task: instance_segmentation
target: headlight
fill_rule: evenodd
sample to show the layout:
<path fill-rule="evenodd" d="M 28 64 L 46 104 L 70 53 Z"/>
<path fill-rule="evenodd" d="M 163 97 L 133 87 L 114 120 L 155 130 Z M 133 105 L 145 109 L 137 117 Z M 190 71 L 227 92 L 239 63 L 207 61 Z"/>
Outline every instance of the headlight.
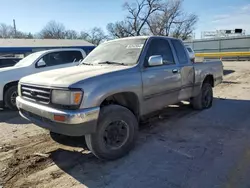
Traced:
<path fill-rule="evenodd" d="M 60 90 L 52 90 L 52 102 L 53 104 L 68 105 L 79 105 L 82 99 L 82 95 L 83 95 L 82 91 L 76 91 Z"/>

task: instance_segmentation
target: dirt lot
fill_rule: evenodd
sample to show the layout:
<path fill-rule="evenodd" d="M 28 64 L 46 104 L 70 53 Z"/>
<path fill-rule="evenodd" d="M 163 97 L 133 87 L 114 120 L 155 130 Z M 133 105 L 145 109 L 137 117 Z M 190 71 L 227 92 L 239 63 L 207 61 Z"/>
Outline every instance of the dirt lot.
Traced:
<path fill-rule="evenodd" d="M 142 124 L 136 148 L 127 156 L 116 161 L 106 162 L 96 159 L 87 149 L 82 138 L 73 138 L 52 134 L 29 123 L 19 117 L 18 113 L 0 111 L 0 186 L 7 187 L 88 187 L 158 187 L 181 188 L 209 188 L 216 187 L 235 188 L 250 187 L 250 115 L 250 62 L 224 62 L 225 75 L 223 83 L 214 90 L 215 99 L 213 108 L 201 112 L 192 110 L 187 104 L 173 105 Z"/>

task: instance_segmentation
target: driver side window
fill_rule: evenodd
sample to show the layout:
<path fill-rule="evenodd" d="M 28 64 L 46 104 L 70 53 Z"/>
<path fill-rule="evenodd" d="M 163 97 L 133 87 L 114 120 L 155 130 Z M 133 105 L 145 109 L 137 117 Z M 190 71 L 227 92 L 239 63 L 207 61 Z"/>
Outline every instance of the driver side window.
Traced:
<path fill-rule="evenodd" d="M 60 56 L 60 52 L 55 52 L 47 54 L 43 57 L 42 58 L 43 60 L 46 64 L 46 66 L 53 66 L 57 65 L 62 64 L 63 60 L 61 54 Z"/>
<path fill-rule="evenodd" d="M 61 51 L 57 52 L 53 52 L 45 55 L 38 61 L 43 61 L 46 65 L 46 67 L 50 66 L 54 66 L 64 64 L 76 62 L 80 62 L 79 61 L 84 58 L 83 57 L 80 51 Z"/>
<path fill-rule="evenodd" d="M 159 55 L 161 55 L 163 59 L 163 63 L 164 65 L 168 65 L 175 64 L 174 61 L 173 55 L 169 44 L 167 40 L 158 38 L 155 38 L 157 39 L 153 39 L 150 43 L 149 46 L 144 62 L 145 65 L 148 66 L 148 60 L 150 56 Z"/>

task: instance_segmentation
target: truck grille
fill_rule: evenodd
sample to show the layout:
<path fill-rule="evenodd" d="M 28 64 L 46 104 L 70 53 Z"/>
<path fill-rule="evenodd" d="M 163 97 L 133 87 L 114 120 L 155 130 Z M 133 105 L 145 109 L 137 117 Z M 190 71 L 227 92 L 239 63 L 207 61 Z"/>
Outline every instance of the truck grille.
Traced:
<path fill-rule="evenodd" d="M 34 86 L 21 85 L 21 96 L 26 99 L 29 100 L 36 102 L 42 103 L 45 104 L 49 104 L 50 102 L 51 89 L 45 88 Z"/>

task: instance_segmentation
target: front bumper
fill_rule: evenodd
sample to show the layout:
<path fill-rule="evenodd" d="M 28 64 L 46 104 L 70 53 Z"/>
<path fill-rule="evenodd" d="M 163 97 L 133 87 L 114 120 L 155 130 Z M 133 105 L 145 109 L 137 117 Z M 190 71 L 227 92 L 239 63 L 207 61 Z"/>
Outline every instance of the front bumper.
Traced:
<path fill-rule="evenodd" d="M 88 134 L 94 133 L 96 131 L 97 121 L 99 114 L 100 108 L 98 107 L 86 109 L 72 110 L 62 110 L 56 109 L 46 106 L 28 101 L 18 96 L 16 100 L 17 107 L 21 116 L 35 124 L 41 127 L 49 130 L 53 132 L 65 135 L 72 136 L 82 136 Z M 54 118 L 55 115 L 65 116 L 65 121 L 61 122 L 55 121 Z"/>

